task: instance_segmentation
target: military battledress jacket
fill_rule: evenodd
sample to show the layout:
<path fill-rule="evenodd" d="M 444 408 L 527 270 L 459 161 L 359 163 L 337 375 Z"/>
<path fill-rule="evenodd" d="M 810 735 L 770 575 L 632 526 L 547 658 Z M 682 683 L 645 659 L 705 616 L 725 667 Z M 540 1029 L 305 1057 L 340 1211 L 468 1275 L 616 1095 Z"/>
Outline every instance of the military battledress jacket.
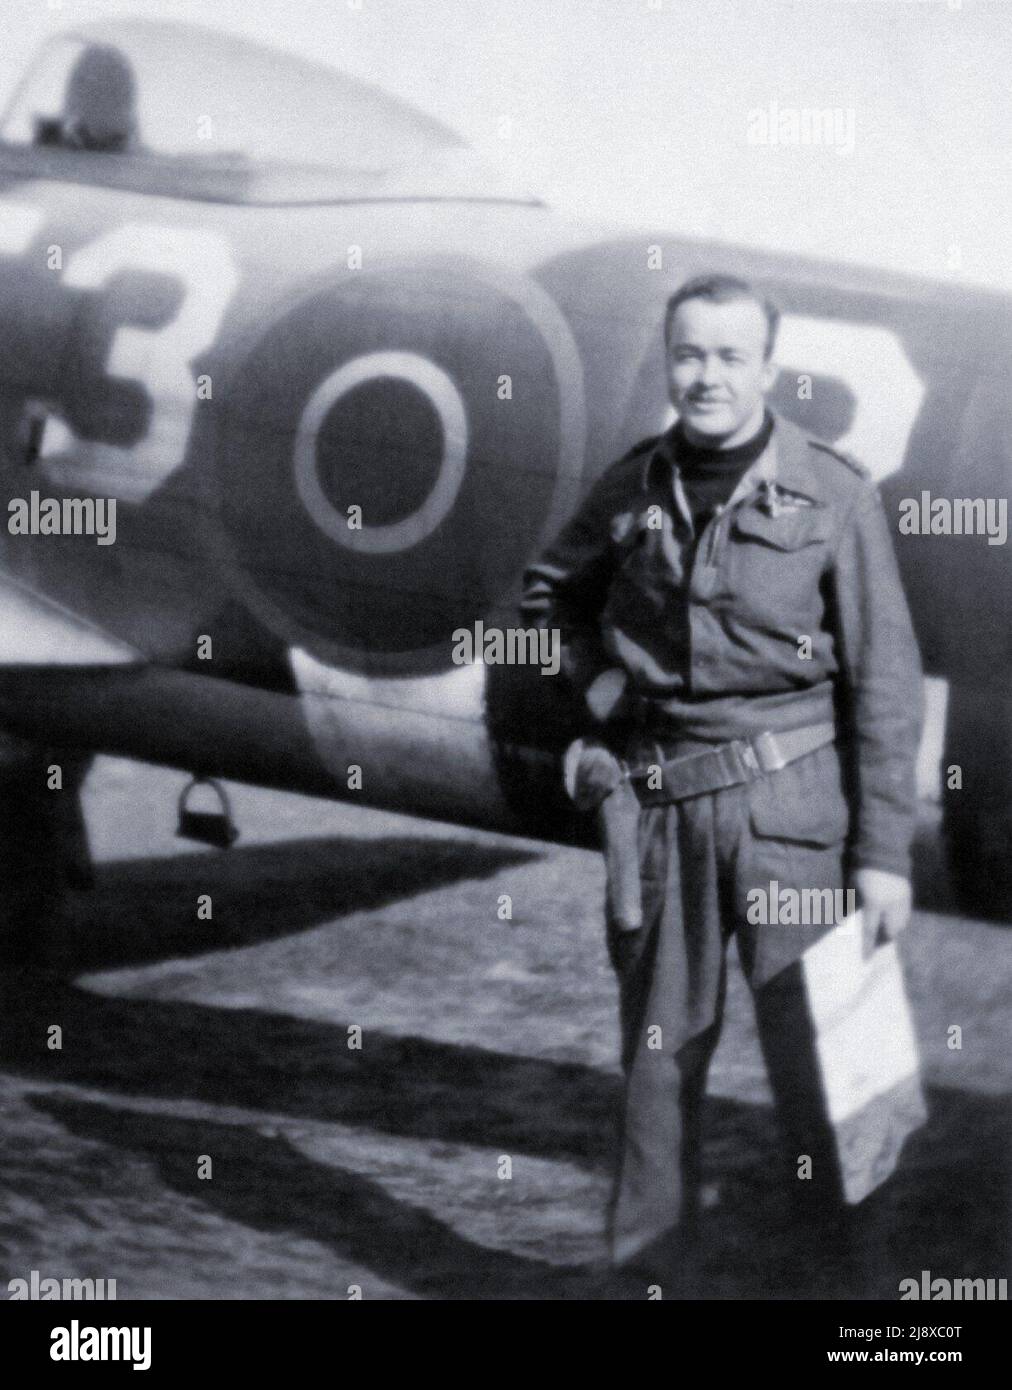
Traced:
<path fill-rule="evenodd" d="M 908 874 L 916 805 L 914 773 L 922 716 L 922 678 L 918 650 L 879 493 L 864 468 L 777 414 L 769 445 L 698 537 L 679 477 L 675 431 L 643 441 L 604 473 L 553 545 L 526 573 L 523 606 L 527 621 L 561 629 L 565 674 L 582 693 L 608 669 L 624 674 L 623 690 L 607 719 L 661 736 L 719 741 L 836 720 L 842 776 L 806 788 L 805 797 L 789 796 L 782 772 L 752 799 L 757 832 L 827 844 L 846 837 L 848 864 Z"/>

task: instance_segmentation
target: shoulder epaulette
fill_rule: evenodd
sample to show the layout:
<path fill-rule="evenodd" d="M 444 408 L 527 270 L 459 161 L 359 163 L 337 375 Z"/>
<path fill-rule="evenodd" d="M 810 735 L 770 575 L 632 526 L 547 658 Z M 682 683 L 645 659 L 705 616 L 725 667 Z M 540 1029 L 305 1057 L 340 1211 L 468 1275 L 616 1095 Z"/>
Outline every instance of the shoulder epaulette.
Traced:
<path fill-rule="evenodd" d="M 813 447 L 827 453 L 839 462 L 843 464 L 864 480 L 870 480 L 872 476 L 868 468 L 852 455 L 844 452 L 818 439 L 810 438 L 808 442 Z"/>

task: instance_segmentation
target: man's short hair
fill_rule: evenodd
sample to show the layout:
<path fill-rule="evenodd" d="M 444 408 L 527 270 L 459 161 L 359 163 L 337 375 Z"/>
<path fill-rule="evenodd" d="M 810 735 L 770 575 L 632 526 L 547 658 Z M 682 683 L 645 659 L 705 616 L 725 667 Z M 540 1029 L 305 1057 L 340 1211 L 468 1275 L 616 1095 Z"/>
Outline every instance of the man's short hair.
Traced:
<path fill-rule="evenodd" d="M 767 324 L 765 355 L 767 359 L 772 355 L 781 313 L 775 304 L 759 292 L 747 281 L 738 277 L 725 274 L 708 274 L 690 279 L 677 289 L 668 299 L 665 313 L 664 330 L 665 344 L 670 341 L 671 326 L 675 312 L 684 303 L 698 298 L 712 303 L 722 303 L 749 298 L 763 310 Z"/>

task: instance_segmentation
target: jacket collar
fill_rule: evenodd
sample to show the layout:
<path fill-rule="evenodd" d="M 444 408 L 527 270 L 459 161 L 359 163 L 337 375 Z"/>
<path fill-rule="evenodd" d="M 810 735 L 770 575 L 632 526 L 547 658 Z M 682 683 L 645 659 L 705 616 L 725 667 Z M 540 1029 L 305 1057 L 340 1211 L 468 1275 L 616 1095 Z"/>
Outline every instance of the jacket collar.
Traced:
<path fill-rule="evenodd" d="M 777 412 L 773 411 L 774 428 L 767 448 L 743 475 L 728 502 L 729 507 L 748 496 L 762 483 L 773 483 L 788 492 L 798 494 L 817 502 L 826 500 L 818 470 L 813 468 L 809 436 L 800 427 Z M 659 437 L 656 446 L 646 455 L 642 476 L 643 491 L 647 491 L 663 474 L 660 470 L 670 470 L 669 476 L 678 477 L 675 430 L 675 425 Z"/>

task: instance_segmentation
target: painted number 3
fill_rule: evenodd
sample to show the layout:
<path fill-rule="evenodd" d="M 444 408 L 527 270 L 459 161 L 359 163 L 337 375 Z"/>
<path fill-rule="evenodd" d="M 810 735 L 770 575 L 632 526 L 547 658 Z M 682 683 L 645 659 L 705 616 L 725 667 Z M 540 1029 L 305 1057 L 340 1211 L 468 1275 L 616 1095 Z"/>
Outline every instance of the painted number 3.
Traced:
<path fill-rule="evenodd" d="M 141 382 L 151 400 L 151 417 L 145 437 L 128 448 L 78 438 L 65 423 L 54 418 L 48 420 L 39 459 L 52 481 L 62 481 L 61 459 L 73 452 L 73 482 L 86 487 L 89 473 L 95 482 L 114 468 L 118 493 L 124 500 L 143 501 L 183 462 L 197 402 L 197 385 L 191 367 L 194 358 L 214 342 L 226 309 L 240 279 L 228 241 L 209 230 L 128 222 L 78 249 L 67 261 L 63 279 L 68 288 L 99 290 L 124 271 L 147 271 L 173 278 L 184 287 L 178 311 L 170 321 L 154 329 L 125 324 L 114 333 L 102 371 L 109 376 Z M 9 254 L 25 250 L 44 220 L 40 210 L 7 206 L 3 210 L 0 250 Z"/>

